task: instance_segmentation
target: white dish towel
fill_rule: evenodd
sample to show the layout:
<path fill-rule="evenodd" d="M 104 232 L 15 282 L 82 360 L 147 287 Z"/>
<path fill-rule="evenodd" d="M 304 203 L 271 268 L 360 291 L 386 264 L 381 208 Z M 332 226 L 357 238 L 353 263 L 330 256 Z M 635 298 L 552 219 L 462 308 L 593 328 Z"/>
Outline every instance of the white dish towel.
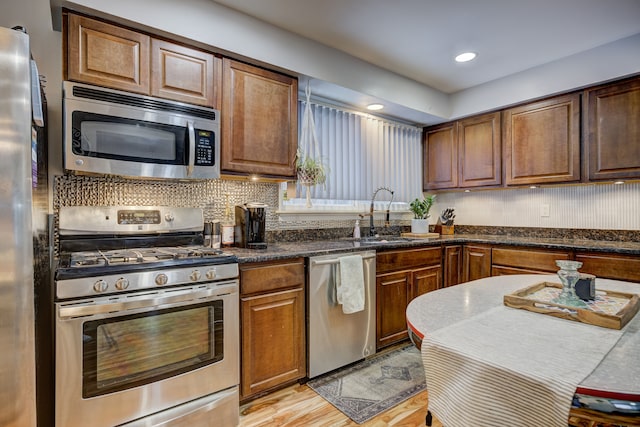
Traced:
<path fill-rule="evenodd" d="M 363 261 L 361 255 L 351 255 L 339 257 L 340 274 L 336 281 L 336 295 L 338 303 L 342 305 L 342 309 L 343 313 L 348 314 L 359 312 L 364 310 L 365 293 L 364 284 Z"/>

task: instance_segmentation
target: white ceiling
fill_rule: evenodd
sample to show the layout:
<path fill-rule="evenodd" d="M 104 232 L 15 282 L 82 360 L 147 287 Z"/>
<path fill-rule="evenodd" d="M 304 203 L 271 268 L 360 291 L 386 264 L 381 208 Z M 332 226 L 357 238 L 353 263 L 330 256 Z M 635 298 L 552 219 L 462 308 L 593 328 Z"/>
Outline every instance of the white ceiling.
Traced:
<path fill-rule="evenodd" d="M 640 0 L 394 0 L 214 0 L 215 2 L 273 25 L 328 46 L 448 94 L 455 93 L 624 38 L 640 33 Z M 452 58 L 460 52 L 470 50 L 478 53 L 477 60 L 464 64 L 455 63 Z"/>

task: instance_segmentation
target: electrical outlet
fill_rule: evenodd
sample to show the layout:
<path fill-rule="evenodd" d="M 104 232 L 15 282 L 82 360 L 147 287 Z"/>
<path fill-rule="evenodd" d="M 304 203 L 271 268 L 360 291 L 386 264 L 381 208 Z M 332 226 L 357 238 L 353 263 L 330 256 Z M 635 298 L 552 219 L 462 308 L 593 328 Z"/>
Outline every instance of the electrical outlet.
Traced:
<path fill-rule="evenodd" d="M 550 206 L 547 204 L 544 204 L 540 205 L 540 216 L 543 217 L 549 217 L 550 215 Z"/>

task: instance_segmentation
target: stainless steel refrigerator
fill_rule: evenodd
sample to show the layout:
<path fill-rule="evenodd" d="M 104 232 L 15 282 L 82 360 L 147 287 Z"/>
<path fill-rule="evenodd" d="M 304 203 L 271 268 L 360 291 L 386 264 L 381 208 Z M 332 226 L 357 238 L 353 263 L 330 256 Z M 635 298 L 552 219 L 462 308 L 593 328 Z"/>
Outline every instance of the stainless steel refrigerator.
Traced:
<path fill-rule="evenodd" d="M 31 150 L 37 148 L 36 128 L 32 127 L 32 68 L 28 35 L 20 31 L 0 27 L 0 426 L 30 427 L 36 425 L 36 374 L 34 278 L 34 240 L 32 187 L 36 184 L 37 162 Z"/>

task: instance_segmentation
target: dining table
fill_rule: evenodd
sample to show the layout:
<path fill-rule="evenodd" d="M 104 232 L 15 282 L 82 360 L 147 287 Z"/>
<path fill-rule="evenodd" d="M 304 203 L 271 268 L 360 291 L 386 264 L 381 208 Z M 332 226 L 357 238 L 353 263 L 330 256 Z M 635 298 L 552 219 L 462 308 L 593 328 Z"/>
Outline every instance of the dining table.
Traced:
<path fill-rule="evenodd" d="M 557 275 L 522 274 L 488 277 L 432 291 L 414 298 L 407 307 L 406 316 L 409 334 L 416 346 L 420 349 L 427 382 L 428 398 L 427 425 L 431 425 L 433 415 L 446 427 L 488 426 L 492 427 L 594 425 L 640 426 L 640 314 L 636 314 L 620 329 L 603 327 L 505 305 L 504 297 L 540 283 L 561 283 Z M 640 283 L 595 278 L 596 295 L 614 291 L 629 294 L 640 294 Z"/>

